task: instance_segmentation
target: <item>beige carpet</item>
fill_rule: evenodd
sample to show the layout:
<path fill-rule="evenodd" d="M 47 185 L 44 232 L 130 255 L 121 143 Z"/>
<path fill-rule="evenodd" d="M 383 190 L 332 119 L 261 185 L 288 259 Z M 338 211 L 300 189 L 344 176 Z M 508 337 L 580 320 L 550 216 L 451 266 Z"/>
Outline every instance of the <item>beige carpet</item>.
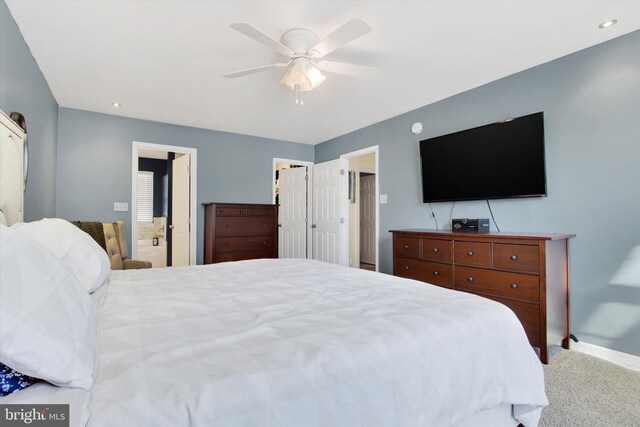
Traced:
<path fill-rule="evenodd" d="M 546 391 L 550 404 L 543 412 L 539 427 L 564 427 L 577 426 L 600 427 L 618 427 L 627 426 L 640 427 L 640 372 L 622 367 L 581 353 L 569 350 L 562 350 L 552 357 L 549 365 L 545 366 Z"/>

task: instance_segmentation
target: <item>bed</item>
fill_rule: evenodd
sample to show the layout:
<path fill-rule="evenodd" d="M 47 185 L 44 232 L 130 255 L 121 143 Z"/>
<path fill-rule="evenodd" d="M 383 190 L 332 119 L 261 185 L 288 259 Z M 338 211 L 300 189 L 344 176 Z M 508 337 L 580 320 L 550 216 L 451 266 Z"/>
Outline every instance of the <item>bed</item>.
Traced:
<path fill-rule="evenodd" d="M 99 312 L 95 382 L 89 391 L 38 384 L 15 394 L 11 401 L 35 403 L 28 393 L 35 392 L 37 402 L 52 392 L 52 403 L 68 400 L 76 425 L 103 426 L 123 425 L 310 426 L 370 426 L 537 425 L 542 407 L 546 405 L 542 369 L 516 317 L 504 306 L 480 297 L 430 286 L 411 280 L 309 260 L 255 260 L 203 266 L 112 272 L 109 281 L 91 296 Z"/>

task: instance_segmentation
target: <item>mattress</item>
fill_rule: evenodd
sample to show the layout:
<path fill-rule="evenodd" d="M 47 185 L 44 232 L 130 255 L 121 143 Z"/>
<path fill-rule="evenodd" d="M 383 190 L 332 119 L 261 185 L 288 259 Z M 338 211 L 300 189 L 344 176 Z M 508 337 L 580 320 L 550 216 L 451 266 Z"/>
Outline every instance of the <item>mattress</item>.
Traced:
<path fill-rule="evenodd" d="M 179 425 L 252 426 L 453 426 L 477 413 L 497 406 L 512 405 L 514 418 L 526 426 L 537 426 L 541 408 L 547 404 L 542 368 L 517 318 L 507 307 L 484 298 L 392 276 L 308 260 L 255 260 L 194 267 L 113 271 L 100 316 L 97 373 L 88 404 L 90 426 Z"/>

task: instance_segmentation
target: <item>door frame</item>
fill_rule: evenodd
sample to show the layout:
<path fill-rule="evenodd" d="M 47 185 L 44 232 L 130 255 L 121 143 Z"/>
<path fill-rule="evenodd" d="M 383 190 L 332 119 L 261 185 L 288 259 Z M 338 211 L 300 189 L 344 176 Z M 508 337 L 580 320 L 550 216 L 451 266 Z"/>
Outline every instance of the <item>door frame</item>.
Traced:
<path fill-rule="evenodd" d="M 379 146 L 376 145 L 340 155 L 340 159 L 344 159 L 348 160 L 368 154 L 375 153 L 375 202 L 376 206 L 375 210 L 376 218 L 375 234 L 376 244 L 375 271 L 379 271 L 380 265 L 380 237 L 379 233 L 380 227 L 380 206 L 379 199 L 380 191 L 379 184 L 380 180 L 379 157 Z M 346 234 L 348 239 L 351 224 L 349 224 L 348 214 L 346 219 L 347 225 L 347 230 Z M 341 203 L 348 204 L 348 199 L 344 199 Z"/>
<path fill-rule="evenodd" d="M 190 248 L 190 256 L 189 265 L 196 265 L 197 231 L 197 178 L 197 162 L 197 149 L 193 148 L 152 143 L 132 141 L 132 182 L 131 205 L 131 258 L 137 257 L 137 236 L 138 232 L 137 219 L 137 182 L 138 162 L 140 150 L 151 150 L 187 154 L 191 156 L 190 185 L 190 228 L 189 232 Z"/>
<path fill-rule="evenodd" d="M 278 158 L 274 157 L 272 165 L 272 203 L 275 203 L 275 193 L 276 173 L 277 163 L 288 163 L 307 167 L 307 172 L 308 176 L 307 183 L 307 212 L 306 210 L 307 218 L 306 226 L 307 246 L 307 259 L 312 259 L 312 252 L 313 248 L 312 243 L 312 239 L 313 239 L 311 226 L 312 222 L 312 207 L 313 199 L 311 191 L 312 190 L 311 186 L 313 181 L 313 170 L 314 162 L 290 159 Z M 279 227 L 279 221 L 278 223 L 278 229 Z"/>

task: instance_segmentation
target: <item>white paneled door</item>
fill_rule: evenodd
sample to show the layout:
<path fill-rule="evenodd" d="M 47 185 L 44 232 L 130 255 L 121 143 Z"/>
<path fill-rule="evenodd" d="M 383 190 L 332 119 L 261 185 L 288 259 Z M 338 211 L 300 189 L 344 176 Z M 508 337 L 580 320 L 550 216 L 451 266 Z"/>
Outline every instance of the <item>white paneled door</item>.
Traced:
<path fill-rule="evenodd" d="M 186 154 L 174 159 L 172 163 L 172 225 L 172 236 L 171 257 L 172 266 L 188 266 L 190 262 L 190 237 L 189 233 L 190 221 L 190 155 Z"/>
<path fill-rule="evenodd" d="M 339 159 L 314 165 L 313 178 L 313 217 L 312 232 L 313 258 L 319 260 L 333 263 L 348 266 L 348 231 L 346 222 L 348 217 L 346 200 L 347 196 L 347 160 Z"/>
<path fill-rule="evenodd" d="M 307 185 L 308 167 L 299 167 L 297 168 L 281 169 L 279 172 L 278 190 L 279 198 L 279 209 L 278 213 L 279 217 L 279 258 L 307 258 Z"/>
<path fill-rule="evenodd" d="M 364 263 L 375 264 L 376 256 L 376 228 L 375 175 L 368 175 L 360 177 L 360 261 Z"/>

